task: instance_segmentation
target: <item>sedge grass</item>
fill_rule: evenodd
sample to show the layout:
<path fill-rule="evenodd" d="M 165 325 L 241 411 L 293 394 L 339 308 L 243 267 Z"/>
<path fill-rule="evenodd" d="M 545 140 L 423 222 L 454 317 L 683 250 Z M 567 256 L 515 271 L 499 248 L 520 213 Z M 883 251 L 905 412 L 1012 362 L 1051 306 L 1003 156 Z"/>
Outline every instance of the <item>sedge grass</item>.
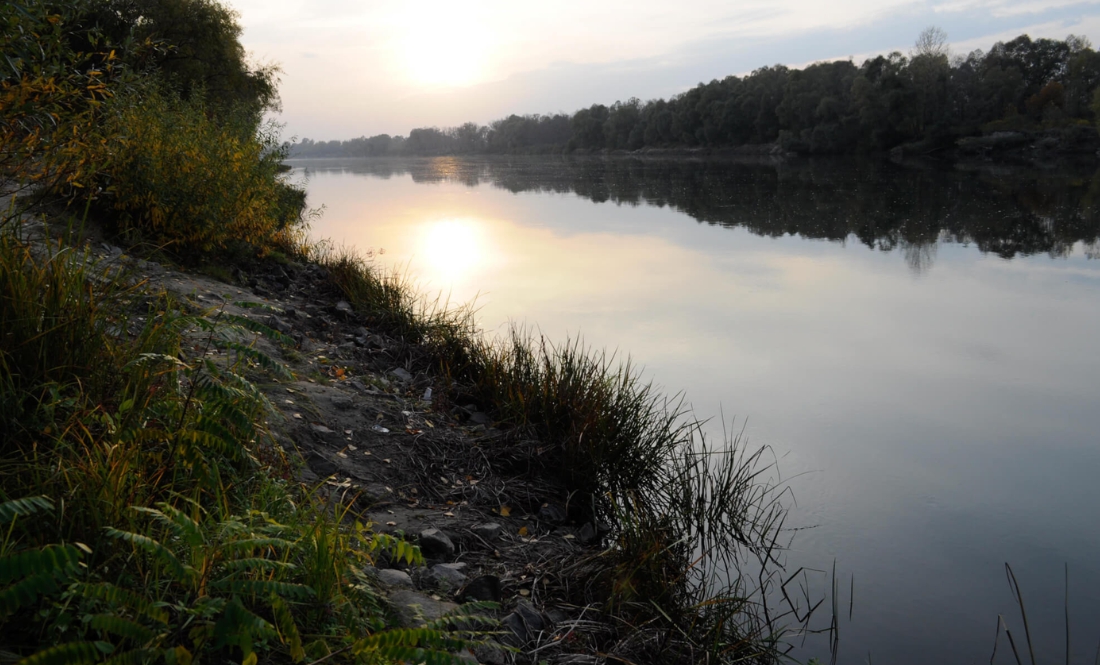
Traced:
<path fill-rule="evenodd" d="M 605 600 L 605 611 L 627 630 L 638 651 L 622 655 L 659 662 L 778 662 L 786 651 L 784 621 L 798 612 L 771 612 L 768 599 L 779 586 L 786 511 L 781 500 L 784 489 L 771 479 L 764 449 L 751 451 L 738 436 L 727 437 L 718 448 L 711 445 L 682 399 L 668 399 L 643 380 L 630 359 L 592 350 L 577 339 L 558 344 L 515 327 L 503 338 L 489 339 L 477 329 L 471 308 L 448 309 L 444 303 L 421 298 L 405 275 L 380 273 L 371 261 L 348 250 L 334 250 L 330 245 L 302 243 L 292 253 L 318 262 L 355 308 L 393 336 L 415 345 L 436 371 L 492 409 L 495 420 L 531 436 L 526 465 L 556 477 L 575 500 L 569 503 L 574 517 L 608 523 L 614 533 L 593 581 Z"/>

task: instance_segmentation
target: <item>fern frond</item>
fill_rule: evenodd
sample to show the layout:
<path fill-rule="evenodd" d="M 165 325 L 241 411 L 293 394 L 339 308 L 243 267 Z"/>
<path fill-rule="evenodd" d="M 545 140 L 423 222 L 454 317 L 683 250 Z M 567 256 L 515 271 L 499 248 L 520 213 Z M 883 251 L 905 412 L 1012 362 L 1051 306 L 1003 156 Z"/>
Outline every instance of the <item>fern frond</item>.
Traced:
<path fill-rule="evenodd" d="M 262 618 L 245 608 L 238 598 L 234 597 L 226 606 L 224 611 L 214 627 L 215 646 L 220 647 L 228 645 L 237 645 L 246 653 L 251 652 L 253 644 L 251 639 L 253 635 L 263 638 L 278 639 L 278 634 L 272 625 Z"/>
<path fill-rule="evenodd" d="M 392 662 L 413 663 L 420 665 L 465 665 L 466 661 L 453 653 L 400 646 L 387 646 L 372 649 L 377 653 Z"/>
<path fill-rule="evenodd" d="M 227 340 L 221 340 L 216 343 L 221 348 L 232 350 L 240 356 L 253 361 L 270 373 L 280 378 L 289 380 L 293 378 L 291 372 L 284 364 L 280 363 L 261 351 L 253 347 L 245 345 L 235 341 Z"/>
<path fill-rule="evenodd" d="M 48 545 L 38 549 L 23 551 L 0 559 L 0 584 L 5 584 L 15 579 L 32 575 L 48 574 L 57 577 L 64 575 L 80 562 L 81 554 L 76 547 L 65 545 Z"/>
<path fill-rule="evenodd" d="M 116 635 L 133 641 L 140 644 L 145 644 L 152 640 L 157 634 L 153 631 L 136 622 L 111 614 L 99 614 L 92 617 L 90 623 L 92 628 Z"/>
<path fill-rule="evenodd" d="M 235 594 L 264 596 L 272 594 L 301 600 L 310 598 L 316 595 L 315 591 L 310 587 L 305 585 L 265 580 L 253 580 L 228 578 L 212 582 L 209 588 Z"/>
<path fill-rule="evenodd" d="M 257 333 L 283 344 L 294 345 L 294 339 L 264 324 L 249 318 L 228 313 L 223 313 L 221 319 L 236 327 L 252 332 Z"/>
<path fill-rule="evenodd" d="M 114 608 L 125 608 L 160 623 L 168 623 L 168 613 L 153 602 L 140 595 L 107 582 L 92 584 L 80 584 L 73 589 L 82 598 L 98 600 Z"/>
<path fill-rule="evenodd" d="M 300 634 L 288 604 L 284 599 L 273 593 L 268 600 L 275 619 L 275 624 L 283 643 L 287 645 L 290 651 L 290 656 L 295 663 L 303 660 L 305 656 Z"/>
<path fill-rule="evenodd" d="M 222 544 L 223 551 L 228 552 L 237 552 L 268 548 L 283 549 L 293 548 L 295 543 L 286 539 L 275 537 L 256 537 L 232 541 Z"/>
<path fill-rule="evenodd" d="M 43 511 L 48 511 L 53 509 L 53 502 L 45 496 L 36 496 L 19 499 L 10 500 L 0 504 L 0 524 L 5 524 L 9 523 L 17 517 L 31 515 Z"/>
<path fill-rule="evenodd" d="M 177 442 L 191 445 L 200 450 L 210 450 L 216 452 L 229 459 L 235 461 L 240 460 L 243 455 L 240 446 L 213 434 L 206 432 L 190 429 L 186 429 L 176 432 Z"/>
<path fill-rule="evenodd" d="M 0 616 L 10 615 L 20 608 L 35 602 L 40 595 L 52 594 L 60 591 L 57 575 L 46 573 L 26 577 L 0 591 Z"/>
<path fill-rule="evenodd" d="M 396 560 L 405 560 L 408 565 L 421 565 L 425 562 L 418 546 L 388 534 L 374 533 L 367 543 L 368 552 L 373 552 L 381 550 Z"/>
<path fill-rule="evenodd" d="M 194 576 L 195 572 L 191 566 L 183 564 L 174 554 L 155 539 L 139 534 L 118 530 L 107 526 L 105 530 L 108 536 L 131 543 L 135 547 L 144 551 L 151 555 L 180 582 L 188 581 Z"/>
<path fill-rule="evenodd" d="M 102 665 L 145 665 L 156 662 L 156 660 L 168 653 L 160 649 L 152 649 L 144 648 L 132 650 L 114 655 L 110 658 L 102 663 Z M 178 665 L 184 665 L 184 664 L 177 660 Z M 189 661 L 186 665 L 190 665 Z"/>
<path fill-rule="evenodd" d="M 167 526 L 174 533 L 189 545 L 196 546 L 204 544 L 205 540 L 200 527 L 194 520 L 169 504 L 162 502 L 158 503 L 159 509 L 137 506 L 131 507 L 133 511 L 150 515 L 157 521 Z"/>
<path fill-rule="evenodd" d="M 288 562 L 270 559 L 254 557 L 225 561 L 222 566 L 232 572 L 260 570 L 269 572 L 274 571 L 287 571 L 295 569 L 295 565 Z"/>
<path fill-rule="evenodd" d="M 140 353 L 136 358 L 125 365 L 123 369 L 129 369 L 146 365 L 156 365 L 161 364 L 180 369 L 190 369 L 190 366 L 178 358 L 169 354 L 157 353 Z"/>
<path fill-rule="evenodd" d="M 440 630 L 424 628 L 398 628 L 379 632 L 361 640 L 356 644 L 365 647 L 381 649 L 386 648 L 409 648 L 451 651 L 464 648 L 466 644 L 465 640 L 455 638 Z"/>
<path fill-rule="evenodd" d="M 70 642 L 45 649 L 23 659 L 17 665 L 79 665 L 85 663 L 92 663 L 98 660 L 100 656 L 100 652 L 94 642 Z"/>
<path fill-rule="evenodd" d="M 162 502 L 158 504 L 163 514 L 167 516 L 185 542 L 196 547 L 205 544 L 205 537 L 199 524 L 192 518 L 183 512 L 167 503 Z M 203 509 L 194 504 L 200 512 Z"/>

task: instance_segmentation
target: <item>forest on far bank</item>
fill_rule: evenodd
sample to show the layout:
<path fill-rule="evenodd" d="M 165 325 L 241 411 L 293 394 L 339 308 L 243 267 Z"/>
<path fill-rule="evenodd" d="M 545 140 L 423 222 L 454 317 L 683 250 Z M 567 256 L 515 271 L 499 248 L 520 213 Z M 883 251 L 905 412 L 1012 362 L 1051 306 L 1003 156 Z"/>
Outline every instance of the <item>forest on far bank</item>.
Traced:
<path fill-rule="evenodd" d="M 730 149 L 770 143 L 785 151 L 812 154 L 845 154 L 889 151 L 900 146 L 912 152 L 929 154 L 957 147 L 988 148 L 982 137 L 1041 133 L 1059 151 L 1097 152 L 1095 123 L 1100 107 L 1100 56 L 1086 38 L 1069 35 L 1065 40 L 1033 39 L 1026 35 L 962 56 L 950 56 L 944 31 L 932 27 L 922 32 L 908 56 L 895 52 L 870 58 L 858 65 L 849 60 L 816 63 L 799 70 L 781 65 L 763 67 L 744 77 L 734 76 L 701 84 L 669 99 L 618 101 L 611 105 L 596 104 L 569 114 L 508 116 L 485 125 L 469 122 L 453 128 L 413 128 L 407 137 L 384 134 L 341 141 L 314 141 L 307 138 L 291 147 L 294 157 L 357 157 L 391 155 L 494 154 L 629 151 L 645 149 Z"/>

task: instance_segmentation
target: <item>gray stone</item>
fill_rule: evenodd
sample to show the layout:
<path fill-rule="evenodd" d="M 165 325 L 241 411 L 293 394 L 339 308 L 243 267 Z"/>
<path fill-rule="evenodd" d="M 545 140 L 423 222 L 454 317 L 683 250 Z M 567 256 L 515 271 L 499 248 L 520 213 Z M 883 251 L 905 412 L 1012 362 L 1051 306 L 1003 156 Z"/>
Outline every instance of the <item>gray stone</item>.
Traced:
<path fill-rule="evenodd" d="M 503 649 L 495 646 L 486 645 L 482 645 L 475 648 L 474 652 L 478 659 L 478 661 L 484 665 L 507 665 L 512 662 L 507 652 Z"/>
<path fill-rule="evenodd" d="M 455 589 L 462 585 L 468 578 L 464 572 L 467 567 L 466 563 L 446 563 L 432 566 L 430 570 L 430 576 L 442 589 Z"/>
<path fill-rule="evenodd" d="M 445 615 L 458 609 L 458 605 L 451 602 L 437 600 L 411 590 L 400 590 L 390 594 L 389 599 L 394 608 L 400 625 L 407 628 L 414 628 L 422 626 L 427 622 L 436 620 Z"/>
<path fill-rule="evenodd" d="M 488 425 L 491 421 L 489 416 L 482 412 L 472 412 L 469 417 L 469 421 L 477 425 Z"/>
<path fill-rule="evenodd" d="M 404 571 L 393 569 L 381 569 L 375 571 L 375 575 L 379 582 L 387 586 L 399 588 L 412 589 L 414 585 L 410 576 Z"/>
<path fill-rule="evenodd" d="M 480 537 L 491 542 L 500 539 L 503 534 L 503 527 L 498 523 L 486 523 L 473 526 L 470 530 Z"/>
<path fill-rule="evenodd" d="M 526 600 L 519 600 L 513 612 L 521 617 L 529 629 L 532 633 L 537 633 L 547 629 L 549 623 L 547 618 Z"/>
<path fill-rule="evenodd" d="M 283 334 L 289 334 L 295 331 L 294 329 L 289 323 L 278 316 L 273 315 L 268 317 L 266 323 L 269 327 Z"/>
<path fill-rule="evenodd" d="M 589 544 L 595 541 L 597 537 L 596 529 L 589 521 L 581 527 L 576 535 L 578 541 L 584 544 Z"/>
<path fill-rule="evenodd" d="M 341 300 L 336 303 L 335 308 L 336 311 L 346 314 L 351 314 L 353 310 L 351 305 L 346 301 Z"/>
<path fill-rule="evenodd" d="M 469 582 L 457 595 L 459 602 L 483 601 L 500 602 L 502 598 L 502 593 L 500 580 L 497 576 L 491 575 L 483 575 Z"/>
<path fill-rule="evenodd" d="M 560 506 L 553 503 L 546 503 L 540 507 L 537 516 L 539 520 L 559 524 L 563 522 L 567 519 L 567 512 Z"/>
<path fill-rule="evenodd" d="M 420 532 L 419 537 L 419 544 L 422 551 L 425 555 L 449 559 L 455 554 L 455 546 L 449 537 L 439 529 L 431 528 Z"/>
<path fill-rule="evenodd" d="M 517 647 L 521 647 L 531 640 L 532 635 L 528 630 L 521 617 L 513 612 L 504 617 L 501 621 L 501 625 L 509 630 L 511 634 L 502 636 L 501 641 L 511 646 Z"/>
<path fill-rule="evenodd" d="M 407 383 L 412 382 L 414 377 L 406 370 L 402 368 L 393 368 L 389 373 L 399 380 Z"/>

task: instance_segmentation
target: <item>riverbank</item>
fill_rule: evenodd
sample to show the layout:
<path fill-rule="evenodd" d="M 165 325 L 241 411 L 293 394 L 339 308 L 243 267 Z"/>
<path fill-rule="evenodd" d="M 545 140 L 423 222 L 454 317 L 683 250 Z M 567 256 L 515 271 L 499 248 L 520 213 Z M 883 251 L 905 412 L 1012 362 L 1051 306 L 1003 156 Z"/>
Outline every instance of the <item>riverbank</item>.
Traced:
<path fill-rule="evenodd" d="M 619 657 L 635 662 L 691 662 L 717 645 L 765 663 L 777 657 L 779 627 L 759 615 L 759 598 L 736 573 L 738 564 L 756 558 L 771 566 L 783 513 L 768 487 L 751 480 L 760 459 L 738 447 L 706 453 L 692 422 L 637 382 L 630 369 L 569 342 L 558 348 L 516 335 L 502 343 L 488 341 L 473 327 L 466 312 L 432 310 L 407 285 L 375 275 L 369 263 L 312 246 L 187 271 L 162 262 L 165 257 L 135 258 L 100 229 L 83 221 L 84 235 L 63 234 L 64 246 L 51 243 L 40 222 L 25 217 L 5 228 L 5 237 L 46 260 L 79 258 L 81 275 L 118 275 L 148 308 L 115 325 L 130 336 L 146 321 L 167 320 L 174 312 L 232 324 L 231 341 L 219 351 L 203 338 L 206 323 L 185 332 L 176 357 L 186 368 L 244 353 L 247 379 L 270 409 L 253 412 L 262 433 L 244 447 L 255 464 L 241 471 L 280 479 L 280 488 L 263 489 L 342 517 L 332 534 L 361 526 L 393 546 L 344 555 L 364 562 L 395 626 L 415 626 L 449 612 L 493 614 L 504 629 L 499 646 L 457 645 L 482 662 L 601 662 Z M 399 541 L 418 546 L 423 556 L 404 557 Z M 710 582 L 720 570 L 730 582 L 716 591 Z M 692 545 L 703 548 L 704 558 L 691 562 Z M 170 457 L 160 473 L 178 474 Z M 53 228 L 74 228 L 51 214 Z"/>

